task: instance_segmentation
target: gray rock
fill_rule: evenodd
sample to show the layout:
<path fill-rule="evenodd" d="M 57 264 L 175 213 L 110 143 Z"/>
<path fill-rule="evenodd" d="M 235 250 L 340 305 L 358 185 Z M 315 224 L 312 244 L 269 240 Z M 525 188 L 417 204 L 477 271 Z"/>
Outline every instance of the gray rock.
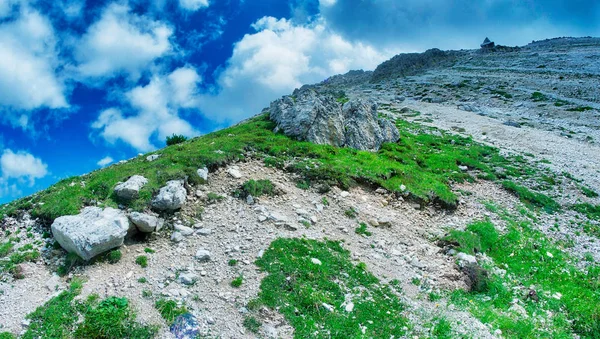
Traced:
<path fill-rule="evenodd" d="M 152 201 L 152 207 L 158 210 L 169 211 L 173 211 L 181 208 L 186 201 L 187 197 L 187 193 L 181 180 L 174 180 L 167 182 L 166 186 L 165 186 L 160 189 L 159 193 Z"/>
<path fill-rule="evenodd" d="M 151 162 L 158 159 L 161 156 L 158 154 L 154 154 L 149 156 L 145 159 L 150 162 Z"/>
<path fill-rule="evenodd" d="M 469 264 L 476 264 L 477 262 L 477 260 L 475 256 L 461 252 L 456 255 L 457 260 L 462 264 L 466 263 Z"/>
<path fill-rule="evenodd" d="M 179 275 L 179 279 L 178 279 L 181 284 L 188 285 L 192 285 L 196 283 L 196 282 L 199 278 L 199 276 L 193 273 L 189 272 L 187 273 L 182 273 Z"/>
<path fill-rule="evenodd" d="M 199 169 L 197 171 L 198 176 L 204 180 L 204 181 L 208 181 L 208 177 L 209 171 L 207 167 L 203 167 L 205 168 Z"/>
<path fill-rule="evenodd" d="M 164 224 L 164 220 L 151 215 L 138 212 L 132 212 L 129 216 L 130 221 L 135 225 L 140 232 L 147 233 L 158 231 L 162 228 Z"/>
<path fill-rule="evenodd" d="M 243 176 L 239 170 L 240 169 L 236 166 L 233 166 L 229 168 L 228 167 L 227 172 L 228 174 L 235 179 L 239 179 Z"/>
<path fill-rule="evenodd" d="M 66 251 L 75 253 L 84 260 L 89 260 L 95 256 L 122 245 L 130 227 L 129 221 L 124 212 L 113 208 L 102 209 L 97 207 L 85 207 L 79 215 L 64 216 L 57 218 L 53 223 L 51 227 L 54 238 Z"/>
<path fill-rule="evenodd" d="M 286 135 L 318 144 L 326 144 L 341 147 L 350 147 L 362 150 L 378 150 L 383 142 L 396 142 L 399 138 L 399 133 L 396 127 L 389 121 L 378 117 L 377 112 L 377 105 L 373 100 L 366 102 L 360 99 L 353 99 L 343 105 L 330 95 L 317 93 L 314 89 L 305 88 L 294 91 L 293 95 L 284 97 L 271 103 L 270 112 L 271 119 L 277 123 L 276 131 L 282 130 Z"/>
<path fill-rule="evenodd" d="M 139 196 L 139 192 L 142 187 L 148 183 L 148 181 L 144 176 L 134 175 L 125 182 L 123 183 L 118 183 L 114 190 L 116 195 L 121 199 L 130 200 L 135 199 Z"/>
<path fill-rule="evenodd" d="M 189 236 L 193 234 L 194 232 L 194 230 L 192 228 L 177 224 L 175 224 L 174 227 L 175 231 L 179 232 L 180 233 L 184 236 Z"/>
<path fill-rule="evenodd" d="M 196 234 L 204 236 L 208 236 L 208 235 L 212 234 L 212 230 L 211 229 L 207 229 L 201 228 L 203 229 L 200 229 L 194 232 L 196 233 Z"/>
<path fill-rule="evenodd" d="M 246 198 L 246 203 L 250 205 L 254 204 L 255 202 L 255 201 L 252 195 L 248 195 Z"/>
<path fill-rule="evenodd" d="M 200 261 L 202 262 L 205 261 L 209 261 L 211 258 L 211 254 L 208 250 L 201 248 L 199 249 L 198 249 L 195 255 L 195 258 Z"/>
<path fill-rule="evenodd" d="M 184 236 L 179 232 L 174 232 L 171 237 L 171 241 L 178 243 L 184 240 Z"/>

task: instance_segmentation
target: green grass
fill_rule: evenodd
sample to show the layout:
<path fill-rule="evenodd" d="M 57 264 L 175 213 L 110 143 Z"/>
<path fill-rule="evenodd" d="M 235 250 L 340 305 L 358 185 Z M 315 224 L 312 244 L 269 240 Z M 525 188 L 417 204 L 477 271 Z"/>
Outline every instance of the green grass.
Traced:
<path fill-rule="evenodd" d="M 234 195 L 238 197 L 244 198 L 250 195 L 254 197 L 259 197 L 265 195 L 271 196 L 275 194 L 275 187 L 273 183 L 269 180 L 249 180 L 244 183 L 240 189 L 236 191 Z"/>
<path fill-rule="evenodd" d="M 584 203 L 582 204 L 577 204 L 572 206 L 571 209 L 584 215 L 589 219 L 592 220 L 600 220 L 600 205 L 592 205 L 588 203 Z"/>
<path fill-rule="evenodd" d="M 341 247 L 340 243 L 331 241 L 322 242 L 303 239 L 276 239 L 256 264 L 269 275 L 262 280 L 258 299 L 254 304 L 263 305 L 278 310 L 295 329 L 294 338 L 399 338 L 405 334 L 404 326 L 410 326 L 403 313 L 405 308 L 389 286 L 383 284 L 365 269 L 365 264 L 354 265 L 351 261 L 349 252 Z M 346 312 L 343 305 L 347 295 L 351 295 L 354 306 L 352 312 Z M 315 264 L 312 259 L 318 259 L 322 265 Z M 365 326 L 363 335 L 361 325 Z"/>
<path fill-rule="evenodd" d="M 208 202 L 212 204 L 222 201 L 224 198 L 224 197 L 220 195 L 213 192 L 208 192 L 207 195 Z"/>
<path fill-rule="evenodd" d="M 114 165 L 82 176 L 64 179 L 46 190 L 0 207 L 0 217 L 17 215 L 20 210 L 30 210 L 33 217 L 49 223 L 59 216 L 77 214 L 82 207 L 98 202 L 102 206 L 116 207 L 121 203 L 134 210 L 141 211 L 149 207 L 153 194 L 169 180 L 186 178 L 190 181 L 197 177 L 196 169 L 207 166 L 211 171 L 237 160 L 244 160 L 246 151 L 252 150 L 258 159 L 269 158 L 276 163 L 287 164 L 286 170 L 293 171 L 301 175 L 301 186 L 306 189 L 317 182 L 346 189 L 357 183 L 380 186 L 391 192 L 406 193 L 411 197 L 424 203 L 439 203 L 442 207 L 455 208 L 459 200 L 451 188 L 451 183 L 476 180 L 470 174 L 460 171 L 458 166 L 465 165 L 480 177 L 492 180 L 504 179 L 509 177 L 526 179 L 537 174 L 538 170 L 530 166 L 521 158 L 501 156 L 498 149 L 477 143 L 471 139 L 450 134 L 439 130 L 402 120 L 396 122 L 401 138 L 397 143 L 384 144 L 377 153 L 297 141 L 282 134 L 273 132 L 275 125 L 265 114 L 241 124 L 188 141 L 167 147 L 157 152 L 162 156 L 150 163 L 142 155 L 123 164 Z M 133 174 L 143 175 L 150 181 L 141 190 L 138 198 L 130 202 L 118 202 L 113 192 L 116 183 L 125 180 Z M 209 199 L 214 202 L 220 200 L 220 196 L 209 193 Z M 406 192 L 399 190 L 404 184 Z"/>
<path fill-rule="evenodd" d="M 184 142 L 187 141 L 187 137 L 186 137 L 182 135 L 177 135 L 173 134 L 172 136 L 168 136 L 166 139 L 166 144 L 169 146 L 179 144 Z"/>
<path fill-rule="evenodd" d="M 185 305 L 179 306 L 176 301 L 163 299 L 160 299 L 155 302 L 155 307 L 159 312 L 163 318 L 170 326 L 175 320 L 179 316 L 188 313 L 188 311 Z"/>
<path fill-rule="evenodd" d="M 252 316 L 246 316 L 243 322 L 244 327 L 250 331 L 251 332 L 256 334 L 258 333 L 261 326 L 262 326 L 261 322 L 254 317 Z"/>
<path fill-rule="evenodd" d="M 30 244 L 15 248 L 16 244 L 20 241 L 18 238 L 10 238 L 9 240 L 1 244 L 0 245 L 0 273 L 5 272 L 11 274 L 16 279 L 24 278 L 20 264 L 27 262 L 34 262 L 38 260 L 40 256 L 40 252 Z"/>
<path fill-rule="evenodd" d="M 107 255 L 107 259 L 109 263 L 114 264 L 120 261 L 122 257 L 122 252 L 119 250 L 111 250 Z"/>
<path fill-rule="evenodd" d="M 555 201 L 551 198 L 543 194 L 530 191 L 529 189 L 523 186 L 518 185 L 511 181 L 505 181 L 501 183 L 505 189 L 511 192 L 517 196 L 524 203 L 528 206 L 532 206 L 537 207 L 542 209 L 548 213 L 553 213 L 557 212 L 561 210 L 561 206 Z"/>
<path fill-rule="evenodd" d="M 236 266 L 238 264 L 238 260 L 234 259 L 230 259 L 228 262 L 228 265 L 231 266 Z"/>
<path fill-rule="evenodd" d="M 354 219 L 358 216 L 358 212 L 352 207 L 344 211 L 345 216 L 349 218 Z"/>
<path fill-rule="evenodd" d="M 367 230 L 367 224 L 365 223 L 361 223 L 358 225 L 360 226 L 355 229 L 355 233 L 361 235 L 370 236 L 373 234 Z"/>
<path fill-rule="evenodd" d="M 7 332 L 3 332 L 1 333 L 0 334 L 0 339 L 16 339 L 16 337 L 11 333 Z"/>
<path fill-rule="evenodd" d="M 147 256 L 141 255 L 142 256 L 138 256 L 135 261 L 137 264 L 143 268 L 146 268 L 148 265 L 148 260 Z"/>
<path fill-rule="evenodd" d="M 542 93 L 540 92 L 535 92 L 531 94 L 531 99 L 535 102 L 547 101 L 548 99 L 548 97 Z"/>
<path fill-rule="evenodd" d="M 156 252 L 156 251 L 150 248 L 145 248 L 144 251 L 145 253 L 152 254 Z"/>
<path fill-rule="evenodd" d="M 82 282 L 74 279 L 68 290 L 51 299 L 26 317 L 31 323 L 27 330 L 20 338 L 24 339 L 45 338 L 121 338 L 140 339 L 153 338 L 157 332 L 157 327 L 142 325 L 136 322 L 136 316 L 126 298 L 110 297 L 98 303 L 97 296 L 92 295 L 85 301 L 75 300 L 82 288 Z M 83 321 L 78 322 L 79 318 Z"/>
<path fill-rule="evenodd" d="M 576 112 L 583 112 L 591 110 L 594 110 L 594 108 L 589 106 L 577 106 L 579 107 L 571 108 L 567 109 L 567 111 Z"/>
<path fill-rule="evenodd" d="M 599 194 L 593 190 L 587 187 L 583 186 L 579 186 L 580 189 L 583 195 L 590 198 L 595 198 L 599 196 Z"/>
<path fill-rule="evenodd" d="M 502 210 L 499 214 L 508 224 L 505 234 L 499 234 L 488 221 L 477 222 L 469 226 L 465 232 L 476 236 L 487 256 L 492 259 L 495 265 L 506 270 L 507 274 L 504 278 L 494 275 L 490 275 L 487 288 L 479 293 L 456 291 L 452 293 L 451 301 L 470 310 L 479 319 L 501 330 L 506 338 L 571 338 L 575 333 L 583 338 L 598 338 L 600 334 L 600 305 L 589 300 L 600 300 L 600 267 L 592 265 L 582 271 L 575 265 L 575 261 L 566 254 L 555 244 L 541 233 L 533 229 L 531 222 L 526 219 L 518 220 Z M 510 310 L 511 302 L 515 299 L 524 300 L 523 306 L 529 317 L 514 314 Z M 540 300 L 523 299 L 523 293 L 519 291 L 518 286 L 534 287 Z M 562 295 L 559 299 L 555 298 L 557 292 Z M 545 321 L 539 321 L 539 317 L 544 317 Z M 547 317 L 549 311 L 553 316 Z"/>
<path fill-rule="evenodd" d="M 230 285 L 235 288 L 240 288 L 243 283 L 243 276 L 241 275 L 231 281 Z"/>
<path fill-rule="evenodd" d="M 452 334 L 452 328 L 451 324 L 447 319 L 443 318 L 438 318 L 440 319 L 435 319 L 435 324 L 432 330 L 431 337 L 433 339 L 450 339 L 454 338 Z"/>

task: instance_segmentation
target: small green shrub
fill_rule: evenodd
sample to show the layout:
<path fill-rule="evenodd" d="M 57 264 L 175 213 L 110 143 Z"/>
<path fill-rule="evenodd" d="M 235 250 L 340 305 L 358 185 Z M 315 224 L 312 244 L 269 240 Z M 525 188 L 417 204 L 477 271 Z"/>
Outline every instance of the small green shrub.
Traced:
<path fill-rule="evenodd" d="M 324 206 L 329 206 L 330 204 L 327 198 L 326 197 L 322 197 L 321 201 Z"/>
<path fill-rule="evenodd" d="M 3 332 L 1 333 L 0 334 L 0 339 L 16 339 L 16 338 L 12 333 L 8 332 Z"/>
<path fill-rule="evenodd" d="M 243 276 L 241 275 L 236 278 L 230 283 L 232 287 L 237 288 L 241 287 L 241 286 L 243 283 Z"/>
<path fill-rule="evenodd" d="M 184 306 L 186 305 L 178 306 L 177 302 L 172 300 L 160 299 L 155 302 L 155 307 L 159 312 L 165 321 L 170 325 L 174 322 L 177 317 L 186 313 L 188 313 L 188 309 Z"/>
<path fill-rule="evenodd" d="M 345 216 L 349 217 L 347 218 L 355 219 L 357 217 L 358 213 L 353 207 L 349 208 L 349 209 L 344 211 Z"/>
<path fill-rule="evenodd" d="M 530 191 L 528 188 L 518 185 L 511 181 L 505 181 L 501 183 L 505 189 L 511 192 L 517 196 L 521 201 L 530 206 L 535 206 L 543 209 L 548 213 L 554 213 L 560 211 L 561 208 L 559 204 L 551 198 L 543 194 Z"/>
<path fill-rule="evenodd" d="M 228 265 L 231 266 L 236 266 L 238 264 L 238 260 L 234 259 L 232 259 L 228 261 Z"/>
<path fill-rule="evenodd" d="M 135 261 L 137 264 L 143 268 L 146 268 L 148 265 L 148 260 L 147 256 L 141 255 L 142 256 L 138 256 Z"/>
<path fill-rule="evenodd" d="M 145 283 L 147 282 L 147 278 L 143 277 L 142 277 L 138 279 L 138 282 L 141 283 Z"/>
<path fill-rule="evenodd" d="M 477 264 L 467 264 L 461 268 L 469 279 L 469 283 L 470 291 L 478 293 L 484 293 L 488 291 L 489 287 L 489 272 Z"/>
<path fill-rule="evenodd" d="M 166 143 L 168 147 L 169 146 L 182 143 L 186 141 L 187 141 L 187 137 L 186 137 L 182 135 L 177 135 L 173 134 L 172 136 L 168 136 L 166 139 Z"/>
<path fill-rule="evenodd" d="M 107 257 L 109 263 L 114 264 L 118 262 L 119 262 L 122 257 L 122 254 L 120 250 L 114 250 L 109 252 Z"/>
<path fill-rule="evenodd" d="M 243 197 L 250 195 L 254 197 L 259 197 L 265 195 L 274 195 L 275 191 L 275 187 L 273 183 L 269 180 L 249 180 L 242 185 L 242 189 Z"/>
<path fill-rule="evenodd" d="M 146 253 L 151 254 L 155 253 L 155 250 L 154 250 L 150 248 L 145 248 L 144 251 Z"/>
<path fill-rule="evenodd" d="M 433 328 L 432 333 L 432 339 L 451 339 L 453 338 L 452 333 L 452 329 L 451 324 L 448 320 L 444 318 L 439 318 L 436 322 Z"/>
<path fill-rule="evenodd" d="M 548 99 L 548 97 L 542 93 L 540 92 L 533 92 L 531 98 L 534 102 L 547 101 Z"/>
<path fill-rule="evenodd" d="M 371 232 L 367 231 L 367 224 L 365 223 L 360 223 L 358 228 L 355 229 L 355 233 L 360 235 L 371 236 L 372 234 Z"/>
<path fill-rule="evenodd" d="M 213 204 L 221 201 L 225 198 L 224 197 L 213 192 L 209 192 L 207 195 L 208 203 Z"/>
<path fill-rule="evenodd" d="M 67 253 L 65 260 L 63 264 L 57 268 L 57 274 L 62 277 L 70 273 L 73 268 L 80 265 L 84 264 L 84 260 L 80 258 L 77 254 L 73 253 Z"/>
<path fill-rule="evenodd" d="M 261 326 L 262 326 L 261 322 L 256 319 L 256 318 L 252 316 L 249 316 L 244 319 L 243 324 L 246 329 L 255 334 L 259 332 Z"/>

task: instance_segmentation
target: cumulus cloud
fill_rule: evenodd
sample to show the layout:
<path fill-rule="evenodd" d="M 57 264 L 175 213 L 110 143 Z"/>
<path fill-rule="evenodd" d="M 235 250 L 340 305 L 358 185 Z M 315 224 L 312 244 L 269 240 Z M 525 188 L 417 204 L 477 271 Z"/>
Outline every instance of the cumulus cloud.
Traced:
<path fill-rule="evenodd" d="M 140 151 L 150 151 L 156 148 L 154 140 L 164 142 L 167 136 L 174 134 L 180 134 L 189 137 L 195 136 L 199 133 L 185 120 L 180 117 L 179 112 L 182 109 L 197 107 L 197 86 L 202 80 L 194 68 L 185 66 L 177 69 L 166 75 L 155 75 L 147 85 L 135 87 L 123 95 L 123 101 L 130 114 L 125 113 L 122 109 L 112 108 L 103 111 L 92 125 L 105 140 L 112 144 L 121 141 Z"/>
<path fill-rule="evenodd" d="M 339 1 L 329 0 L 320 0 L 321 15 L 333 29 L 350 41 L 365 41 L 384 46 L 400 46 L 405 48 L 422 50 L 433 47 L 449 49 L 474 48 L 488 35 L 499 43 L 507 45 L 523 45 L 534 39 L 542 39 L 555 36 L 574 35 L 587 35 L 600 33 L 600 2 L 583 0 L 566 1 L 562 0 L 535 1 L 491 0 L 482 1 L 462 0 L 447 1 L 443 0 L 384 0 L 374 1 L 352 0 Z"/>
<path fill-rule="evenodd" d="M 97 165 L 101 167 L 104 167 L 114 162 L 114 159 L 108 155 L 97 162 Z"/>
<path fill-rule="evenodd" d="M 232 57 L 228 60 L 226 69 L 219 75 L 217 82 L 218 87 L 212 95 L 202 95 L 199 106 L 209 118 L 232 122 L 256 114 L 272 100 L 305 84 L 319 82 L 334 74 L 343 73 L 352 69 L 372 69 L 393 54 L 377 50 L 370 45 L 363 43 L 350 43 L 334 32 L 328 30 L 324 22 L 318 20 L 309 25 L 299 25 L 285 19 L 278 19 L 271 17 L 265 17 L 252 24 L 257 33 L 245 35 L 242 40 L 235 44 Z"/>
<path fill-rule="evenodd" d="M 33 185 L 36 179 L 44 178 L 48 173 L 46 164 L 42 162 L 42 160 L 25 151 L 14 152 L 9 149 L 5 149 L 0 159 L 0 166 L 3 181 L 7 181 L 9 179 L 28 179 L 30 184 Z"/>
<path fill-rule="evenodd" d="M 182 9 L 189 11 L 196 11 L 202 8 L 205 8 L 209 6 L 209 4 L 208 0 L 179 0 L 179 4 Z"/>
<path fill-rule="evenodd" d="M 137 80 L 147 67 L 156 59 L 166 55 L 172 51 L 172 46 L 170 41 L 173 31 L 170 26 L 162 22 L 153 20 L 147 17 L 133 13 L 127 5 L 111 4 L 106 7 L 98 21 L 91 25 L 79 43 L 75 51 L 75 58 L 79 64 L 78 70 L 84 77 L 101 78 L 108 78 L 120 74 L 128 75 L 132 79 Z"/>
<path fill-rule="evenodd" d="M 55 109 L 68 107 L 69 105 L 65 96 L 65 88 L 64 81 L 56 74 L 56 70 L 60 65 L 57 48 L 57 39 L 50 21 L 38 12 L 22 6 L 15 20 L 0 23 L 0 94 L 0 113 L 2 113 L 2 119 L 8 119 L 14 126 L 25 127 L 27 123 L 32 110 L 43 108 Z"/>

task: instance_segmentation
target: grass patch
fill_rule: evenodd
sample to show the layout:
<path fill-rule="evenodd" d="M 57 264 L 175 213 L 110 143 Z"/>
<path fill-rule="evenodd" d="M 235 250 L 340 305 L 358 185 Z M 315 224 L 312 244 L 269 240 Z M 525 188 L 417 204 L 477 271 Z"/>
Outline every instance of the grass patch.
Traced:
<path fill-rule="evenodd" d="M 243 324 L 246 329 L 251 332 L 257 334 L 259 331 L 261 326 L 262 326 L 261 322 L 256 319 L 256 318 L 252 316 L 249 316 L 244 318 Z"/>
<path fill-rule="evenodd" d="M 20 242 L 20 238 L 8 238 L 10 239 L 0 245 L 0 273 L 5 272 L 11 275 L 16 279 L 20 279 L 24 278 L 23 271 L 20 265 L 25 262 L 34 262 L 38 260 L 41 255 L 38 249 L 35 248 L 30 244 L 15 248 L 16 243 Z"/>
<path fill-rule="evenodd" d="M 273 183 L 269 180 L 249 180 L 244 183 L 239 190 L 234 191 L 234 196 L 241 198 L 245 198 L 248 196 L 259 197 L 265 195 L 271 196 L 275 194 L 275 187 Z"/>
<path fill-rule="evenodd" d="M 534 206 L 542 209 L 548 213 L 554 213 L 560 211 L 561 208 L 559 204 L 551 198 L 543 194 L 534 192 L 523 186 L 518 185 L 511 181 L 505 181 L 501 183 L 505 189 L 516 195 L 520 200 L 528 206 Z"/>
<path fill-rule="evenodd" d="M 186 137 L 182 135 L 177 135 L 173 134 L 172 136 L 167 136 L 166 141 L 167 146 L 169 146 L 179 144 L 184 142 L 187 141 L 187 137 Z"/>
<path fill-rule="evenodd" d="M 361 235 L 370 236 L 373 234 L 367 230 L 367 224 L 365 223 L 361 223 L 358 225 L 360 226 L 355 229 L 355 233 Z"/>
<path fill-rule="evenodd" d="M 184 306 L 186 305 L 178 306 L 177 302 L 172 300 L 160 299 L 155 302 L 155 307 L 159 312 L 164 320 L 169 324 L 169 326 L 173 323 L 178 316 L 188 313 L 188 309 Z"/>
<path fill-rule="evenodd" d="M 571 209 L 584 215 L 589 219 L 592 220 L 596 220 L 596 221 L 600 220 L 600 205 L 592 205 L 588 203 L 584 203 L 582 204 L 577 204 L 572 206 Z"/>
<path fill-rule="evenodd" d="M 157 327 L 142 325 L 136 322 L 136 316 L 126 298 L 110 297 L 99 302 L 97 296 L 93 295 L 85 301 L 74 300 L 80 293 L 82 286 L 82 281 L 74 280 L 68 289 L 39 307 L 32 313 L 27 316 L 31 323 L 27 330 L 20 338 L 24 339 L 45 338 L 123 338 L 138 339 L 153 338 L 157 332 Z M 79 323 L 78 319 L 83 319 Z"/>
<path fill-rule="evenodd" d="M 231 281 L 230 285 L 235 288 L 240 288 L 243 283 L 243 276 L 241 275 Z"/>
<path fill-rule="evenodd" d="M 504 277 L 495 275 L 489 276 L 486 281 L 487 287 L 474 292 L 454 291 L 451 297 L 452 302 L 468 309 L 481 320 L 502 331 L 505 338 L 569 338 L 576 334 L 583 338 L 597 338 L 600 334 L 600 304 L 588 301 L 600 299 L 600 267 L 593 265 L 582 271 L 574 264 L 574 260 L 562 252 L 560 248 L 538 231 L 534 230 L 530 221 L 516 219 L 504 211 L 500 211 L 500 215 L 508 223 L 506 233 L 502 234 L 493 231 L 489 222 L 478 222 L 469 226 L 466 231 L 477 236 L 488 257 L 492 259 L 496 266 L 503 268 L 507 272 Z M 511 302 L 517 299 L 527 317 L 513 310 Z M 531 288 L 536 298 L 527 297 L 527 293 L 531 294 Z"/>
<path fill-rule="evenodd" d="M 143 268 L 146 268 L 148 265 L 148 260 L 147 256 L 141 255 L 142 256 L 138 256 L 135 261 L 136 263 L 137 264 Z"/>
<path fill-rule="evenodd" d="M 236 266 L 238 264 L 238 260 L 234 259 L 230 259 L 228 262 L 228 265 L 231 266 Z"/>
<path fill-rule="evenodd" d="M 452 328 L 451 323 L 446 319 L 444 318 L 434 319 L 435 323 L 431 333 L 431 338 L 434 339 L 452 339 L 453 337 L 452 332 Z"/>
<path fill-rule="evenodd" d="M 567 111 L 574 112 L 583 112 L 591 110 L 594 110 L 594 108 L 589 106 L 577 106 L 579 107 L 571 108 L 567 109 Z"/>
<path fill-rule="evenodd" d="M 579 186 L 580 189 L 583 195 L 590 198 L 595 198 L 599 196 L 599 194 L 593 190 L 585 186 Z"/>
<path fill-rule="evenodd" d="M 331 241 L 322 242 L 303 239 L 276 239 L 256 264 L 269 275 L 262 280 L 257 304 L 261 304 L 278 310 L 295 329 L 295 338 L 381 338 L 402 337 L 405 333 L 404 327 L 408 325 L 408 320 L 403 316 L 404 306 L 389 286 L 382 284 L 366 270 L 364 264 L 354 265 L 351 261 L 349 252 L 341 247 L 340 243 Z M 347 293 L 351 295 L 354 306 L 352 312 L 346 312 L 344 308 Z"/>
<path fill-rule="evenodd" d="M 111 250 L 107 255 L 107 259 L 109 263 L 114 264 L 120 261 L 122 257 L 122 252 L 119 250 Z"/>
<path fill-rule="evenodd" d="M 548 99 L 548 97 L 544 94 L 540 92 L 533 92 L 531 96 L 531 100 L 532 100 L 535 102 L 547 101 Z"/>

